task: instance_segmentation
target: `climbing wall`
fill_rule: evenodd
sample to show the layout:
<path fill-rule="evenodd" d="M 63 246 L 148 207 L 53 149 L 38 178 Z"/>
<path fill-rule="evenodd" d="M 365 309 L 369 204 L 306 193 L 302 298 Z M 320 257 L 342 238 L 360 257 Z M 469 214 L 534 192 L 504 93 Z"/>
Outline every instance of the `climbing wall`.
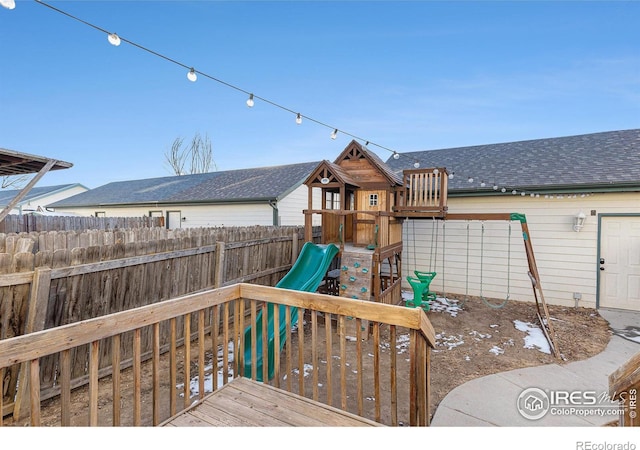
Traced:
<path fill-rule="evenodd" d="M 343 297 L 364 300 L 370 300 L 372 295 L 371 290 L 373 252 L 364 250 L 362 252 L 345 250 L 342 255 L 340 273 L 339 295 Z"/>
<path fill-rule="evenodd" d="M 372 271 L 373 255 L 373 251 L 354 249 L 356 250 L 345 250 L 342 252 L 340 272 L 339 295 L 343 297 L 362 300 L 371 300 Z M 355 337 L 357 332 L 355 320 L 351 317 L 347 317 L 346 326 L 346 332 L 348 336 Z M 367 330 L 370 324 L 364 319 L 361 323 L 361 328 L 363 339 L 368 339 L 369 334 Z"/>

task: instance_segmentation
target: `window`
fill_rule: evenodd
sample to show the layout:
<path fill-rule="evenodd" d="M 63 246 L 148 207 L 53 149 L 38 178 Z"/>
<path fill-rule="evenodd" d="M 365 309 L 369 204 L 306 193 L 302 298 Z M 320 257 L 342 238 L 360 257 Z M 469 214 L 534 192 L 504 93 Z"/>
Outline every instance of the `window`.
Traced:
<path fill-rule="evenodd" d="M 95 213 L 95 217 L 106 217 L 106 213 L 103 211 L 96 211 Z"/>
<path fill-rule="evenodd" d="M 369 197 L 369 206 L 378 206 L 378 194 L 370 194 Z"/>
<path fill-rule="evenodd" d="M 340 194 L 337 192 L 326 192 L 325 201 L 325 209 L 331 209 L 335 210 L 340 209 Z"/>

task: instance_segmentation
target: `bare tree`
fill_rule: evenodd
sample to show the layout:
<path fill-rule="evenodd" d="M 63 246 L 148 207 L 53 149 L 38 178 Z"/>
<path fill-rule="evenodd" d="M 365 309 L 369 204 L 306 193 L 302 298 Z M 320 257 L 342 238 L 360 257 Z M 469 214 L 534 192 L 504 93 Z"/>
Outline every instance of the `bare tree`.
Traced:
<path fill-rule="evenodd" d="M 6 176 L 2 176 L 0 187 L 1 189 L 5 189 L 10 187 L 16 189 L 22 189 L 26 184 L 29 179 L 29 175 L 25 174 L 24 175 Z"/>
<path fill-rule="evenodd" d="M 217 169 L 213 157 L 212 144 L 206 133 L 203 139 L 198 132 L 192 139 L 190 145 L 184 145 L 184 139 L 180 137 L 175 139 L 170 149 L 165 154 L 166 163 L 176 175 L 204 173 Z"/>

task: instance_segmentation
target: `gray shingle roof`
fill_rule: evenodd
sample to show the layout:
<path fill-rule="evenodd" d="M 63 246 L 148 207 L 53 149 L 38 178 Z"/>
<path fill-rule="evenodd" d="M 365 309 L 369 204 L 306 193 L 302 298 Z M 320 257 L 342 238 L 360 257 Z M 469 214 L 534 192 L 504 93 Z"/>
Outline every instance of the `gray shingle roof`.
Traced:
<path fill-rule="evenodd" d="M 49 186 L 36 186 L 30 189 L 24 198 L 18 204 L 24 204 L 46 196 L 78 186 L 83 186 L 77 183 L 73 183 L 71 184 Z M 0 206 L 6 206 L 23 190 L 16 190 L 2 189 L 0 192 Z"/>
<path fill-rule="evenodd" d="M 281 198 L 300 185 L 319 163 L 319 161 L 306 163 L 215 172 L 208 173 L 117 182 L 113 182 L 55 203 L 51 207 L 69 207 L 150 203 L 206 203 L 252 201 L 264 201 Z"/>
<path fill-rule="evenodd" d="M 396 172 L 413 168 L 416 161 L 420 163 L 420 168 L 446 167 L 449 173 L 456 174 L 449 182 L 449 192 L 491 191 L 493 184 L 503 187 L 529 190 L 609 188 L 640 188 L 640 128 L 572 136 L 424 151 L 404 153 L 397 160 L 389 157 L 387 164 Z M 479 188 L 480 181 L 485 181 L 487 188 Z M 469 177 L 475 178 L 473 183 L 468 182 Z"/>

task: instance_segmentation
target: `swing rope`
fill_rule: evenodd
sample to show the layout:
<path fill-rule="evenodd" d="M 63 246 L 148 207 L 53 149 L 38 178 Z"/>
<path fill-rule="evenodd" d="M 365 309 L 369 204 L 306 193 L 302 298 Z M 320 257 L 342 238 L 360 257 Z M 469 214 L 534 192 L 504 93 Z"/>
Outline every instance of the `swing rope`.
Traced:
<path fill-rule="evenodd" d="M 485 232 L 484 223 L 482 224 L 481 245 L 481 254 L 480 277 L 480 297 L 483 302 L 484 303 L 491 308 L 495 309 L 499 309 L 504 307 L 509 299 L 510 295 L 509 293 L 510 289 L 510 259 L 511 247 L 511 223 L 509 223 L 508 255 L 508 262 L 507 285 L 507 295 L 503 302 L 499 303 L 492 303 L 487 300 L 483 295 L 483 271 L 484 249 L 484 234 Z"/>
<path fill-rule="evenodd" d="M 435 218 L 432 218 L 432 224 L 431 245 L 430 256 L 429 267 L 429 271 L 431 272 L 435 271 L 435 261 L 437 261 L 438 230 L 437 225 Z M 435 241 L 435 246 L 434 244 Z"/>
<path fill-rule="evenodd" d="M 442 225 L 442 237 L 443 241 L 442 246 L 442 277 L 441 275 L 442 281 L 442 296 L 446 302 L 448 300 L 447 299 L 445 287 L 445 264 L 446 250 L 445 252 L 446 234 L 445 223 L 443 220 Z"/>

